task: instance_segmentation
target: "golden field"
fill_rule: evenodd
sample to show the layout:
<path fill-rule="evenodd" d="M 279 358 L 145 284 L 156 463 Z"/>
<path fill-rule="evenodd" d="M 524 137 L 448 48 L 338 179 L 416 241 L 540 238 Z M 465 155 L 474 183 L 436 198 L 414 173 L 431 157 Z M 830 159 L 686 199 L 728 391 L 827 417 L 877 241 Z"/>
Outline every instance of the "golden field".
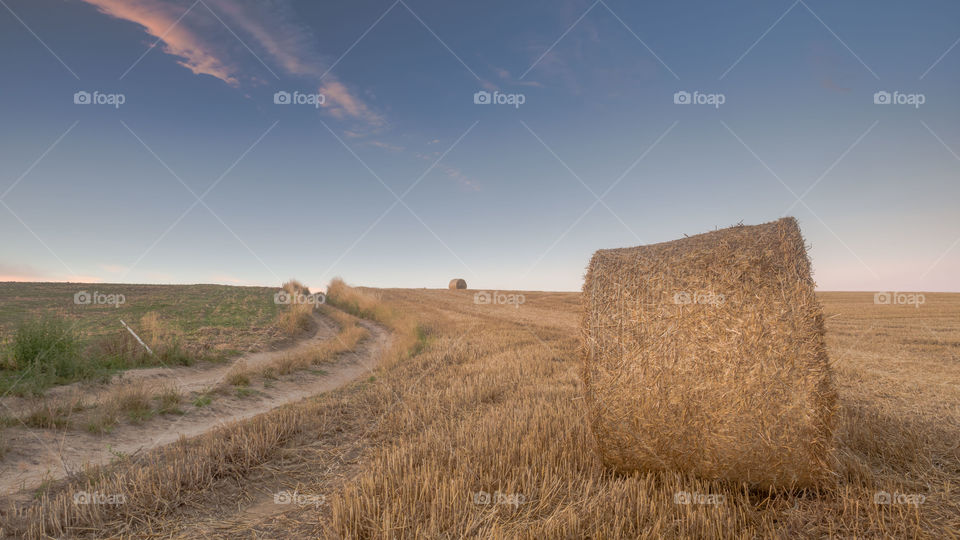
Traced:
<path fill-rule="evenodd" d="M 874 305 L 872 293 L 819 293 L 827 323 L 827 342 L 840 400 L 832 482 L 819 490 L 767 492 L 670 473 L 620 475 L 605 470 L 597 459 L 583 405 L 578 352 L 579 294 L 511 291 L 502 294 L 523 294 L 523 304 L 475 304 L 474 291 L 354 289 L 335 283 L 329 292 L 329 302 L 356 315 L 377 320 L 394 332 L 392 346 L 371 374 L 342 388 L 107 467 L 48 490 L 32 503 L 0 514 L 6 534 L 69 536 L 408 538 L 660 538 L 853 537 L 958 538 L 960 519 L 960 294 L 928 294 L 922 306 Z M 78 490 L 126 493 L 127 505 L 79 506 L 70 503 Z"/>

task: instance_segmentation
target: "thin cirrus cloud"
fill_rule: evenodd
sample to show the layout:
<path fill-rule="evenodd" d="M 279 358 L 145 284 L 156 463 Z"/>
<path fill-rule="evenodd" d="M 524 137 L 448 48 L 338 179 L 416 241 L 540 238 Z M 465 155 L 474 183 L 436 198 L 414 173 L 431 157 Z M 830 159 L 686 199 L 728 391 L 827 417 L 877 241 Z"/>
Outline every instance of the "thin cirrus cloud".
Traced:
<path fill-rule="evenodd" d="M 339 81 L 332 80 L 320 86 L 319 90 L 326 98 L 323 106 L 336 118 L 350 117 L 360 119 L 375 127 L 384 126 L 384 119 L 378 114 L 372 111 L 364 102 L 357 98 Z"/>
<path fill-rule="evenodd" d="M 213 76 L 232 86 L 276 76 L 271 67 L 265 76 L 261 61 L 267 66 L 279 66 L 286 75 L 317 78 L 318 90 L 326 96 L 325 109 L 336 118 L 360 120 L 374 127 L 383 126 L 385 120 L 331 74 L 324 76 L 324 56 L 317 51 L 313 34 L 305 27 L 293 21 L 295 14 L 286 2 L 255 2 L 251 0 L 205 0 L 196 4 L 188 0 L 171 1 L 157 0 L 82 0 L 109 16 L 138 24 L 150 36 L 162 43 L 161 51 L 177 58 L 177 63 L 196 74 Z"/>
<path fill-rule="evenodd" d="M 120 19 L 129 21 L 142 26 L 147 34 L 162 41 L 164 53 L 178 57 L 178 63 L 196 74 L 204 74 L 213 76 L 235 86 L 240 83 L 236 77 L 239 68 L 224 60 L 225 54 L 192 28 L 188 20 L 177 21 L 189 7 L 157 0 L 82 0 L 94 6 L 102 13 Z"/>

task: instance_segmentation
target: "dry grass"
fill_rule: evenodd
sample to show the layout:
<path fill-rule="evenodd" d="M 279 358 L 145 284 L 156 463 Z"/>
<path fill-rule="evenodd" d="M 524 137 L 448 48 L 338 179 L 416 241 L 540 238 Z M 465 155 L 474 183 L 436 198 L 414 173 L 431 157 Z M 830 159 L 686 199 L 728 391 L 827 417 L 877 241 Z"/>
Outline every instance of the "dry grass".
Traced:
<path fill-rule="evenodd" d="M 312 318 L 313 306 L 308 304 L 292 304 L 285 308 L 278 317 L 278 325 L 286 335 L 295 336 L 304 332 L 310 329 L 312 324 Z"/>
<path fill-rule="evenodd" d="M 836 375 L 840 412 L 834 439 L 838 454 L 836 482 L 818 490 L 769 492 L 667 472 L 619 474 L 608 471 L 597 458 L 581 397 L 577 334 L 579 294 L 528 293 L 521 308 L 473 304 L 471 298 L 443 291 L 359 290 L 341 286 L 336 301 L 392 321 L 399 338 L 414 346 L 392 358 L 376 378 L 159 450 L 44 495 L 28 508 L 0 515 L 6 534 L 194 537 L 457 538 L 619 538 L 894 537 L 955 538 L 960 527 L 960 510 L 955 487 L 960 481 L 960 366 L 960 295 L 931 295 L 921 309 L 873 305 L 871 294 L 821 294 L 827 321 L 827 342 Z M 303 493 L 326 494 L 323 508 L 282 506 L 269 519 L 258 521 L 245 512 L 252 488 L 286 473 Z M 83 490 L 127 494 L 126 505 L 72 505 L 72 492 Z M 923 504 L 874 505 L 877 490 L 927 496 Z M 723 495 L 722 504 L 675 504 L 676 493 Z M 491 493 L 491 504 L 474 504 L 476 492 Z M 419 338 L 419 328 L 430 328 L 428 340 Z M 330 470 L 345 477 L 332 481 Z"/>
<path fill-rule="evenodd" d="M 240 478 L 274 455 L 294 437 L 323 428 L 327 419 L 321 403 L 308 402 L 299 406 L 284 406 L 250 420 L 219 427 L 201 436 L 156 449 L 135 460 L 123 460 L 110 466 L 90 468 L 56 489 L 43 491 L 29 505 L 0 508 L 0 537 L 9 534 L 30 537 L 76 535 L 92 529 L 117 532 L 126 529 L 137 516 L 159 515 L 188 501 L 197 501 L 217 480 Z M 173 390 L 165 389 L 156 397 L 161 409 L 146 409 L 151 400 L 140 385 L 128 385 L 117 391 L 112 400 L 101 407 L 103 414 L 116 418 L 119 411 L 140 416 L 165 410 L 172 413 L 171 405 L 178 405 L 183 398 Z M 339 335 L 312 351 L 296 358 L 307 366 L 333 360 L 335 355 L 356 346 L 368 333 L 356 324 L 356 317 L 324 308 L 342 326 Z M 126 502 L 121 505 L 76 505 L 73 496 L 80 492 L 91 493 L 122 494 Z"/>
<path fill-rule="evenodd" d="M 117 424 L 125 417 L 130 423 L 141 423 L 159 414 L 182 414 L 179 406 L 183 400 L 183 394 L 174 386 L 166 386 L 159 389 L 149 387 L 140 382 L 123 384 L 113 387 L 94 397 L 85 396 L 79 392 L 72 392 L 61 396 L 40 398 L 30 411 L 10 424 L 16 425 L 22 422 L 25 427 L 48 429 L 65 429 L 77 427 L 95 434 L 110 433 Z"/>
<path fill-rule="evenodd" d="M 183 393 L 175 386 L 171 385 L 160 391 L 154 398 L 158 402 L 157 409 L 157 414 L 183 414 L 183 410 L 180 407 L 184 400 Z"/>
<path fill-rule="evenodd" d="M 84 409 L 85 405 L 81 398 L 72 395 L 58 400 L 41 400 L 40 404 L 21 419 L 24 425 L 31 428 L 50 429 L 61 429 L 69 427 L 74 413 Z"/>
<path fill-rule="evenodd" d="M 156 350 L 162 348 L 168 347 L 182 339 L 183 333 L 165 321 L 161 320 L 159 313 L 154 311 L 148 313 L 141 317 L 140 321 L 141 337 L 152 349 Z"/>
<path fill-rule="evenodd" d="M 382 293 L 375 289 L 350 287 L 341 278 L 334 278 L 328 286 L 327 300 L 330 304 L 355 316 L 376 321 L 393 330 L 393 338 L 390 348 L 381 360 L 382 367 L 389 367 L 421 352 L 427 343 L 428 332 L 427 326 L 421 323 L 417 305 L 388 304 L 382 301 Z"/>
<path fill-rule="evenodd" d="M 250 367 L 241 361 L 235 364 L 227 374 L 226 383 L 233 386 L 248 386 L 255 378 L 272 379 L 279 375 L 285 375 L 334 361 L 339 354 L 355 349 L 360 342 L 369 336 L 369 332 L 357 323 L 357 317 L 326 306 L 320 306 L 320 311 L 339 325 L 340 329 L 334 337 L 306 350 L 284 354 L 266 366 Z"/>
<path fill-rule="evenodd" d="M 239 361 L 233 365 L 225 378 L 225 383 L 232 386 L 248 386 L 250 383 L 250 375 L 252 371 L 243 361 Z"/>
<path fill-rule="evenodd" d="M 289 295 L 291 302 L 283 307 L 278 315 L 277 324 L 283 333 L 289 336 L 296 336 L 310 330 L 313 325 L 312 315 L 315 308 L 314 304 L 298 301 L 310 294 L 310 289 L 297 280 L 292 279 L 282 284 L 281 289 Z"/>
<path fill-rule="evenodd" d="M 582 326 L 585 403 L 603 463 L 622 472 L 662 470 L 688 472 L 705 479 L 724 479 L 757 487 L 810 487 L 829 478 L 830 441 L 837 404 L 824 342 L 823 314 L 817 300 L 802 236 L 793 217 L 762 225 L 734 227 L 649 246 L 597 251 L 590 263 L 583 289 L 584 312 Z"/>
<path fill-rule="evenodd" d="M 285 291 L 291 295 L 310 294 L 309 288 L 304 285 L 296 279 L 291 279 L 284 283 L 281 288 Z"/>
<path fill-rule="evenodd" d="M 960 412 L 960 368 L 956 360 L 960 335 L 960 296 L 936 295 L 923 312 L 873 305 L 870 295 L 861 295 L 838 315 L 831 296 L 823 297 L 832 322 L 848 325 L 849 335 L 829 340 L 838 372 L 841 414 L 835 441 L 839 453 L 835 481 L 817 491 L 754 491 L 732 482 L 709 482 L 673 472 L 612 474 L 599 463 L 581 401 L 573 331 L 576 296 L 530 294 L 522 309 L 497 308 L 483 309 L 465 300 L 429 292 L 383 291 L 382 298 L 404 310 L 417 306 L 439 335 L 437 341 L 411 363 L 399 366 L 389 376 L 400 401 L 379 420 L 378 428 L 391 443 L 372 450 L 362 472 L 333 497 L 330 536 L 370 538 L 464 536 L 491 538 L 658 538 L 885 536 L 952 537 L 960 526 L 960 509 L 954 487 L 960 479 Z M 911 344 L 922 334 L 937 336 L 938 348 L 916 343 L 911 350 L 878 346 L 880 325 L 906 326 L 899 338 Z M 874 495 L 878 491 L 926 495 L 923 505 L 874 505 Z M 474 505 L 473 494 L 479 491 L 523 496 L 526 502 L 519 505 Z M 675 504 L 676 493 L 723 495 L 723 504 Z M 857 353 L 861 339 L 884 351 L 879 356 Z M 898 366 L 901 362 L 937 375 L 917 375 Z M 319 524 L 303 531 L 325 531 Z"/>
<path fill-rule="evenodd" d="M 142 335 L 139 320 L 149 310 L 158 311 L 160 320 L 182 333 L 182 344 L 186 348 L 202 344 L 215 353 L 228 354 L 259 350 L 283 337 L 273 323 L 282 308 L 272 301 L 277 288 L 257 287 L 237 287 L 213 285 L 158 285 L 98 284 L 87 292 L 122 293 L 128 302 L 117 307 L 110 305 L 74 305 L 73 295 L 86 287 L 73 283 L 8 283 L 0 283 L 0 335 L 8 339 L 25 319 L 53 315 L 64 317 L 77 329 L 85 348 L 101 338 L 111 338 L 120 327 L 118 319 L 123 319 Z"/>

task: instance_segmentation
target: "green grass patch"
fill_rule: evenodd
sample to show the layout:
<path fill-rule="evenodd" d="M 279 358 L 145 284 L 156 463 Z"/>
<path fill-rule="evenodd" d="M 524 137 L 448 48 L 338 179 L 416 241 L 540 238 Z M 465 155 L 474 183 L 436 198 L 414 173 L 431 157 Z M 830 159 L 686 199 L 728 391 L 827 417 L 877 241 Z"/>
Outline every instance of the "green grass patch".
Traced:
<path fill-rule="evenodd" d="M 0 394 L 40 395 L 49 387 L 84 380 L 105 380 L 120 371 L 151 366 L 185 366 L 199 362 L 221 362 L 285 337 L 277 322 L 284 307 L 274 303 L 273 296 L 277 289 L 262 287 L 237 287 L 214 285 L 157 285 L 34 283 L 0 283 Z M 75 296 L 86 291 L 86 298 L 115 294 L 124 296 L 125 302 L 117 304 L 75 303 Z M 120 323 L 121 318 L 153 348 L 155 354 L 149 354 Z"/>
<path fill-rule="evenodd" d="M 157 396 L 154 398 L 158 403 L 156 411 L 159 414 L 175 414 L 180 415 L 185 413 L 180 407 L 183 397 L 175 388 L 170 388 L 163 391 Z"/>
<path fill-rule="evenodd" d="M 194 398 L 192 402 L 194 406 L 199 408 L 210 405 L 212 401 L 212 397 L 208 394 L 200 394 Z"/>

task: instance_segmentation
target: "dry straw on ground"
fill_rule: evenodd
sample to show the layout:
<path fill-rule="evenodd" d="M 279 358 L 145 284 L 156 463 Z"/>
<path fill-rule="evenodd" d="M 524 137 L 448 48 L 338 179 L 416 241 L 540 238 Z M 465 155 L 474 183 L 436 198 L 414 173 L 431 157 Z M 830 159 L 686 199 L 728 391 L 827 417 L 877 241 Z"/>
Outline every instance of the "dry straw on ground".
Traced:
<path fill-rule="evenodd" d="M 586 310 L 582 321 L 585 397 L 590 421 L 603 462 L 620 471 L 677 470 L 710 479 L 730 480 L 761 488 L 810 486 L 821 483 L 829 474 L 830 440 L 837 403 L 824 343 L 823 318 L 799 226 L 792 217 L 761 225 L 733 227 L 660 244 L 597 251 L 590 263 L 582 295 Z"/>
<path fill-rule="evenodd" d="M 455 278 L 457 279 L 452 279 L 449 283 L 448 288 L 452 290 L 457 289 L 467 289 L 467 284 L 465 280 L 460 278 Z"/>

